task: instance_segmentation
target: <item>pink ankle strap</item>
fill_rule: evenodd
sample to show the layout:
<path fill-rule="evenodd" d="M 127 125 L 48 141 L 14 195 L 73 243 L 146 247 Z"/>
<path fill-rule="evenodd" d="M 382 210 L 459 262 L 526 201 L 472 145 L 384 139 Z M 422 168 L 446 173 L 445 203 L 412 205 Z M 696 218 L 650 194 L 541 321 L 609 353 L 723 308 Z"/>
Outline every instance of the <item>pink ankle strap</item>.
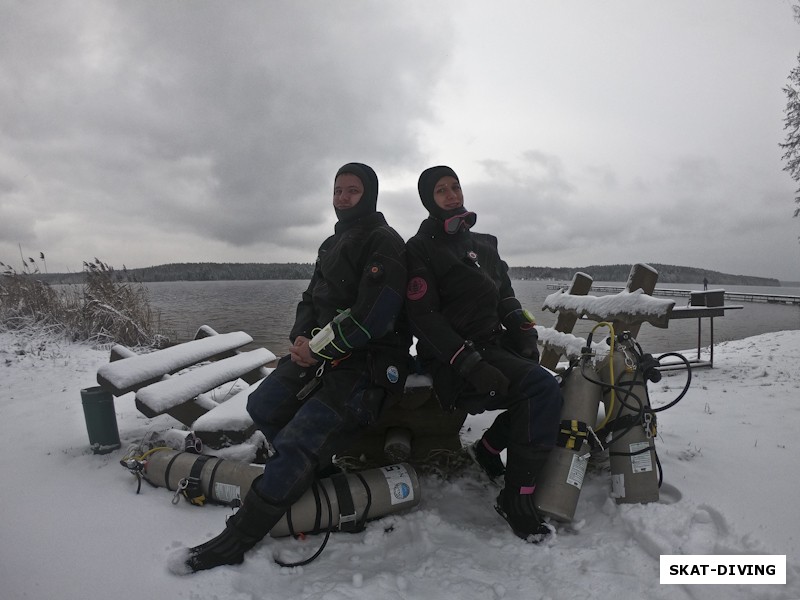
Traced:
<path fill-rule="evenodd" d="M 492 454 L 496 455 L 500 455 L 500 451 L 493 448 L 488 442 L 485 438 L 482 438 L 482 444 L 486 450 Z"/>

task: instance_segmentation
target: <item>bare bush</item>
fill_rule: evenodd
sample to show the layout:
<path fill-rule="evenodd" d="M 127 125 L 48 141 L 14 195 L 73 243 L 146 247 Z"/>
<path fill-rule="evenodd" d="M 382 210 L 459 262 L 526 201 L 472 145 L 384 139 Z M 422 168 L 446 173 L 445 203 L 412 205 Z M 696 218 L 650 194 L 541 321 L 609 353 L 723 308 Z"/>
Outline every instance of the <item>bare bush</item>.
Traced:
<path fill-rule="evenodd" d="M 117 343 L 132 347 L 164 347 L 170 341 L 160 330 L 160 317 L 151 310 L 148 291 L 141 283 L 129 283 L 124 276 L 119 277 L 112 267 L 96 258 L 91 262 L 84 262 L 85 284 L 56 289 L 36 278 L 37 269 L 25 265 L 23 273 L 19 273 L 11 267 L 0 263 L 5 269 L 0 278 L 0 326 L 9 329 L 21 329 L 31 327 L 45 327 L 56 330 L 73 341 L 85 340 L 99 345 Z"/>

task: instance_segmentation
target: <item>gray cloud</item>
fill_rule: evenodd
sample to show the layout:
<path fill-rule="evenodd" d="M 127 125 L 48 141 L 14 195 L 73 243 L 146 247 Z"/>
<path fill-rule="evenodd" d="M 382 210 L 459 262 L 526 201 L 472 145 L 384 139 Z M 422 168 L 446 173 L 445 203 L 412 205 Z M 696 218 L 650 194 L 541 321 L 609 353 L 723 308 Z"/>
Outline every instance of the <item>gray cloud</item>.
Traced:
<path fill-rule="evenodd" d="M 404 237 L 412 235 L 425 215 L 414 188 L 419 171 L 432 164 L 452 164 L 463 180 L 468 206 L 479 213 L 478 229 L 496 234 L 508 263 L 519 265 L 583 266 L 592 263 L 661 262 L 798 279 L 797 219 L 791 220 L 793 184 L 780 163 L 782 87 L 797 56 L 797 27 L 789 7 L 741 0 L 675 1 L 654 7 L 631 0 L 607 6 L 584 0 L 567 5 L 509 0 L 502 10 L 480 0 L 383 2 L 304 0 L 300 2 L 68 0 L 64 2 L 3 2 L 0 10 L 0 261 L 18 256 L 18 242 L 29 254 L 47 253 L 50 270 L 79 270 L 81 261 L 96 256 L 115 265 L 141 266 L 179 261 L 312 261 L 319 242 L 332 231 L 331 180 L 336 168 L 351 159 L 370 163 L 382 178 L 379 206 Z"/>
<path fill-rule="evenodd" d="M 389 4 L 345 1 L 336 3 L 84 2 L 47 4 L 48 10 L 15 4 L 4 6 L 0 96 L 6 109 L 1 116 L 4 154 L 18 158 L 15 168 L 2 169 L 3 187 L 23 188 L 28 203 L 58 220 L 76 212 L 91 214 L 97 223 L 125 222 L 133 229 L 158 230 L 163 236 L 183 231 L 242 248 L 266 239 L 285 246 L 304 247 L 318 243 L 286 234 L 292 224 L 330 221 L 329 190 L 335 168 L 350 160 L 386 162 L 398 167 L 420 162 L 414 123 L 431 117 L 430 96 L 424 92 L 446 64 L 448 56 L 432 46 L 434 27 L 426 11 L 397 18 Z M 0 190 L 0 207 L 14 202 L 8 191 Z M 448 26 L 435 25 L 435 40 L 448 35 Z M 30 236 L 30 228 L 15 228 L 16 237 Z"/>

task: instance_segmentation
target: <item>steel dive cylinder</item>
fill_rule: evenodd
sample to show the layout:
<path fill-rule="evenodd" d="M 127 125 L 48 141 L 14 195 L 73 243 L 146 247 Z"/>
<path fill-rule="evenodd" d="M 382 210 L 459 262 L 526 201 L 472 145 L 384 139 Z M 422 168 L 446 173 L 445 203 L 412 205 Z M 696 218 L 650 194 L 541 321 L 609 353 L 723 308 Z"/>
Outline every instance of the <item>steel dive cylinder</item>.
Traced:
<path fill-rule="evenodd" d="M 542 472 L 537 478 L 533 499 L 537 510 L 541 513 L 559 521 L 568 522 L 573 520 L 587 467 L 590 451 L 586 437 L 588 428 L 595 426 L 602 397 L 602 387 L 583 376 L 583 372 L 592 379 L 599 379 L 590 362 L 590 357 L 582 357 L 579 364 L 565 376 L 562 387 L 563 403 L 562 407 L 560 432 L 557 444 L 551 452 Z"/>
<path fill-rule="evenodd" d="M 317 484 L 324 487 L 326 495 L 310 489 L 296 502 L 292 506 L 289 511 L 270 531 L 271 537 L 282 537 L 304 532 L 324 530 L 329 527 L 329 503 L 334 527 L 341 529 L 346 522 L 368 520 L 410 508 L 418 504 L 420 500 L 420 490 L 419 483 L 415 470 L 407 462 L 363 471 L 358 473 L 347 473 L 345 477 L 352 504 L 352 514 L 343 514 L 344 499 L 337 492 L 332 478 L 323 479 Z"/>
<path fill-rule="evenodd" d="M 611 495 L 619 503 L 645 503 L 659 501 L 659 491 L 654 439 L 655 429 L 654 415 L 651 411 L 646 381 L 637 360 L 634 341 L 627 331 L 616 336 L 614 350 L 597 369 L 605 384 L 612 384 L 610 362 L 613 356 L 613 383 L 618 389 L 614 390 L 613 407 L 610 388 L 603 396 L 612 431 L 609 451 L 612 489 Z"/>
<path fill-rule="evenodd" d="M 146 480 L 154 485 L 176 491 L 183 487 L 195 469 L 199 487 L 206 500 L 222 504 L 229 504 L 244 497 L 249 489 L 253 480 L 263 473 L 263 465 L 257 465 L 210 456 L 173 450 L 158 450 L 148 457 L 142 474 Z"/>
<path fill-rule="evenodd" d="M 340 528 L 351 521 L 361 522 L 417 506 L 420 500 L 420 486 L 416 472 L 410 464 L 403 463 L 341 475 L 336 485 L 330 477 L 317 482 L 296 502 L 292 505 L 287 513 L 270 531 L 272 538 L 327 529 L 329 525 L 328 512 L 329 504 L 334 528 Z M 246 495 L 254 479 L 263 473 L 264 466 L 171 450 L 158 450 L 148 457 L 143 473 L 144 478 L 154 485 L 176 491 L 183 488 L 191 477 L 197 478 L 198 493 L 202 493 L 206 500 L 223 504 L 230 504 Z M 324 486 L 325 494 L 318 488 Z"/>

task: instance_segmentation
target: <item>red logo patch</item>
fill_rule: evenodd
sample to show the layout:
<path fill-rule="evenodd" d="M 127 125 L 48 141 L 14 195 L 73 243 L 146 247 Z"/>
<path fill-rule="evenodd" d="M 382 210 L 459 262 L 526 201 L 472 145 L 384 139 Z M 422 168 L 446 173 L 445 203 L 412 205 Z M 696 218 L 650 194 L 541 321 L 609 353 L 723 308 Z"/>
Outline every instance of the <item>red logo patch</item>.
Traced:
<path fill-rule="evenodd" d="M 421 299 L 426 294 L 428 287 L 426 280 L 420 276 L 412 278 L 408 283 L 407 288 L 407 299 L 414 301 Z"/>

